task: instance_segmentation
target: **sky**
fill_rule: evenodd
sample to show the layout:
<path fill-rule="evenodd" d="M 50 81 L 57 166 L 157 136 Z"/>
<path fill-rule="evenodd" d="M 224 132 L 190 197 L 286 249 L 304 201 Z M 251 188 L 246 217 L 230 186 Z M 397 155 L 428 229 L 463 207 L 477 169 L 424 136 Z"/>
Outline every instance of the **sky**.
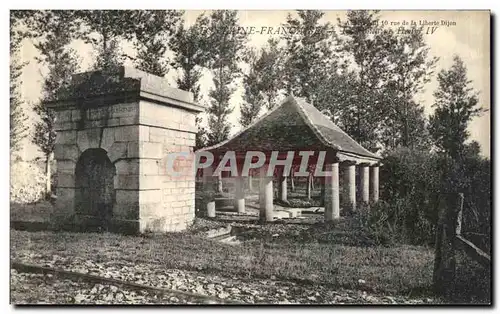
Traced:
<path fill-rule="evenodd" d="M 479 92 L 479 103 L 482 108 L 490 110 L 490 36 L 489 11 L 380 11 L 380 21 L 397 30 L 401 27 L 408 27 L 412 22 L 429 27 L 425 40 L 430 48 L 430 55 L 439 57 L 436 67 L 436 73 L 442 69 L 448 69 L 452 64 L 453 55 L 457 54 L 462 58 L 468 70 L 468 77 L 472 82 L 472 87 Z M 256 48 L 262 47 L 271 36 L 262 31 L 263 27 L 276 29 L 285 21 L 288 14 L 296 14 L 292 11 L 239 11 L 238 15 L 241 26 L 247 29 L 254 26 L 256 33 L 250 35 L 248 44 Z M 41 83 L 46 70 L 34 60 L 38 53 L 31 40 L 23 40 L 21 50 L 22 61 L 28 62 L 24 69 L 21 77 L 23 81 L 22 96 L 27 102 L 26 108 L 30 112 L 30 104 L 39 100 L 41 95 Z M 471 123 L 469 128 L 471 139 L 480 142 L 481 152 L 484 156 L 490 157 L 490 112 L 486 111 L 481 117 L 475 118 Z M 235 109 L 228 119 L 232 126 L 231 134 L 237 133 L 241 127 L 238 122 L 243 90 L 241 81 L 235 81 L 237 88 L 230 101 L 230 106 Z M 70 46 L 77 51 L 81 60 L 82 71 L 86 70 L 91 66 L 94 57 L 92 47 L 80 41 L 76 41 Z M 424 87 L 424 91 L 417 98 L 424 107 L 426 115 L 432 113 L 433 94 L 438 85 L 435 77 Z M 208 103 L 206 95 L 213 85 L 210 74 L 207 70 L 200 83 L 203 97 L 201 102 Z M 346 11 L 324 11 L 325 15 L 322 20 L 337 24 L 337 18 L 344 19 Z M 38 155 L 36 146 L 26 141 L 22 155 L 24 159 L 31 159 Z M 203 11 L 185 11 L 185 24 L 190 26 Z M 176 71 L 170 71 L 167 78 L 173 86 L 177 75 Z M 132 47 L 122 46 L 124 52 L 130 52 Z"/>

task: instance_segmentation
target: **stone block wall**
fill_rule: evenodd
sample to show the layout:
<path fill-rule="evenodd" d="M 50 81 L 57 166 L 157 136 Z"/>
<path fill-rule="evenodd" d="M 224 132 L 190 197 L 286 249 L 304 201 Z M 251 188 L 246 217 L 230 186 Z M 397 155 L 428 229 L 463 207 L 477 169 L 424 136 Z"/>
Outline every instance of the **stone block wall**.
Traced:
<path fill-rule="evenodd" d="M 134 103 L 110 105 L 108 110 L 98 109 L 88 109 L 83 112 L 91 120 L 72 120 L 73 114 L 80 118 L 83 113 L 77 110 L 59 111 L 57 115 L 55 155 L 58 165 L 57 207 L 59 211 L 79 215 L 74 211 L 75 181 L 75 170 L 78 159 L 84 151 L 90 148 L 101 148 L 107 151 L 110 161 L 117 167 L 114 181 L 115 195 L 115 203 L 112 216 L 117 224 L 128 222 L 129 226 L 137 224 L 140 232 L 159 232 L 178 231 L 186 229 L 194 220 L 195 178 L 191 173 L 192 158 L 175 162 L 176 170 L 187 173 L 182 176 L 170 176 L 166 169 L 166 162 L 169 152 L 193 152 L 196 132 L 195 115 L 181 108 L 169 107 L 145 101 Z M 126 112 L 126 116 L 116 117 L 115 111 L 121 115 Z M 74 129 L 80 124 L 84 129 Z M 177 127 L 177 130 L 166 127 Z"/>
<path fill-rule="evenodd" d="M 162 106 L 158 104 L 141 100 L 140 107 L 140 121 L 143 132 L 139 150 L 141 157 L 140 167 L 147 179 L 140 182 L 140 189 L 149 192 L 141 195 L 140 222 L 141 231 L 153 230 L 176 231 L 184 230 L 193 222 L 195 213 L 194 203 L 195 197 L 195 178 L 192 171 L 193 151 L 197 129 L 195 123 L 195 115 L 182 108 Z M 174 176 L 166 170 L 168 154 L 177 152 L 187 152 L 191 154 L 187 159 L 178 158 L 174 164 L 174 170 L 183 173 L 179 176 Z"/>
<path fill-rule="evenodd" d="M 195 176 L 192 172 L 196 131 L 195 115 L 204 109 L 192 101 L 192 94 L 187 92 L 169 87 L 164 79 L 131 68 L 123 68 L 115 74 L 103 75 L 98 72 L 93 72 L 74 75 L 73 80 L 78 93 L 71 95 L 66 99 L 61 99 L 49 104 L 57 113 L 55 156 L 57 163 L 58 185 L 55 190 L 57 197 L 56 208 L 59 213 L 75 216 L 75 223 L 99 222 L 100 217 L 90 217 L 75 211 L 83 201 L 75 201 L 75 196 L 84 190 L 77 187 L 76 172 L 80 156 L 90 148 L 102 155 L 110 160 L 114 173 L 113 180 L 100 186 L 106 191 L 112 190 L 112 224 L 121 227 L 138 232 L 160 232 L 179 231 L 188 227 L 194 221 L 195 185 Z M 166 170 L 168 154 L 175 152 L 191 153 L 188 158 L 175 160 L 174 168 L 184 174 L 179 176 L 172 175 Z M 91 80 L 103 83 L 103 88 L 96 91 Z M 103 204 L 110 204 L 107 198 L 96 197 Z M 100 192 L 92 195 L 108 195 Z"/>

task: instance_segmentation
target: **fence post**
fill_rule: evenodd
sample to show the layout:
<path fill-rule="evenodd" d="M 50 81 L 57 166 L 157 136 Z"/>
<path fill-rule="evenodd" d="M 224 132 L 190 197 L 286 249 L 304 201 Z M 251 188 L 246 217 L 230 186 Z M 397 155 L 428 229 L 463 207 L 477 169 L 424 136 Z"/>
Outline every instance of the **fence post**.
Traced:
<path fill-rule="evenodd" d="M 433 281 L 435 292 L 441 295 L 449 297 L 453 291 L 455 279 L 455 270 L 456 262 L 455 258 L 456 240 L 456 236 L 461 232 L 461 223 L 463 200 L 463 193 L 449 193 L 440 196 L 439 204 L 438 221 L 436 231 L 435 256 L 434 270 L 433 277 Z"/>

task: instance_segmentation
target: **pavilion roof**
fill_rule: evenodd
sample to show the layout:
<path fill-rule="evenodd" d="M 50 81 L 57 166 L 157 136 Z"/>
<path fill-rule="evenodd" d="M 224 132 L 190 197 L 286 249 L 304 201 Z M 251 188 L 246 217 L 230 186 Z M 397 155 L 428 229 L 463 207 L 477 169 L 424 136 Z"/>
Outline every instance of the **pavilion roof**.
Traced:
<path fill-rule="evenodd" d="M 364 159 L 370 162 L 378 161 L 382 158 L 363 147 L 337 126 L 331 120 L 312 105 L 300 98 L 290 96 L 285 99 L 283 103 L 277 106 L 253 123 L 239 132 L 229 139 L 213 146 L 202 149 L 204 151 L 218 152 L 233 151 L 241 152 L 254 150 L 259 151 L 287 151 L 312 150 L 316 151 L 325 150 L 333 150 L 345 157 L 342 159 Z"/>

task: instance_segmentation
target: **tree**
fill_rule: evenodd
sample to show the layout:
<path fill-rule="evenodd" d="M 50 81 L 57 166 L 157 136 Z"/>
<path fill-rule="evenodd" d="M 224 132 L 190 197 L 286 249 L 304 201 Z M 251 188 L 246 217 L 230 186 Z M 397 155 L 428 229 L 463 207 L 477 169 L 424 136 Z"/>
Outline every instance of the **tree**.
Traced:
<path fill-rule="evenodd" d="M 348 97 L 352 102 L 348 103 L 344 102 L 341 104 L 345 126 L 349 126 L 348 133 L 357 141 L 369 149 L 377 146 L 378 138 L 381 128 L 381 123 L 383 115 L 384 100 L 384 89 L 390 75 L 390 63 L 388 59 L 389 49 L 395 39 L 392 31 L 383 28 L 379 20 L 377 11 L 347 11 L 347 17 L 345 21 L 338 20 L 341 35 L 339 39 L 341 46 L 340 51 L 345 54 L 354 61 L 355 75 L 349 74 L 348 78 L 356 80 L 350 83 L 353 89 L 343 91 L 352 94 Z"/>
<path fill-rule="evenodd" d="M 261 93 L 259 78 L 259 70 L 257 66 L 258 57 L 256 51 L 248 49 L 246 58 L 249 65 L 249 69 L 248 73 L 244 75 L 243 82 L 244 92 L 243 99 L 243 103 L 240 108 L 240 124 L 244 127 L 246 127 L 252 123 L 256 119 L 260 112 L 264 101 L 263 97 Z"/>
<path fill-rule="evenodd" d="M 27 135 L 28 128 L 27 125 L 27 117 L 22 107 L 23 102 L 22 101 L 19 89 L 21 84 L 20 79 L 22 73 L 22 69 L 27 63 L 19 61 L 19 51 L 23 37 L 26 36 L 24 32 L 20 31 L 20 27 L 23 23 L 25 16 L 23 11 L 11 11 L 10 14 L 10 92 L 10 149 L 11 155 L 15 154 L 20 150 L 21 142 Z"/>
<path fill-rule="evenodd" d="M 94 67 L 96 69 L 113 70 L 123 64 L 124 58 L 119 45 L 119 40 L 124 39 L 128 40 L 132 39 L 136 21 L 133 18 L 134 14 L 133 11 L 121 10 L 77 10 L 76 13 L 83 23 L 82 27 L 79 33 L 79 37 L 87 43 L 92 44 L 97 51 L 97 55 Z"/>
<path fill-rule="evenodd" d="M 323 17 L 324 13 L 320 11 L 308 10 L 297 10 L 298 18 L 294 18 L 289 14 L 284 25 L 285 32 L 283 32 L 282 37 L 285 41 L 286 60 L 284 63 L 285 87 L 288 93 L 299 97 L 303 97 L 309 102 L 318 107 L 317 99 L 325 98 L 320 94 L 327 90 L 321 87 L 323 82 L 328 79 L 330 73 L 335 72 L 337 65 L 337 59 L 333 50 L 335 35 L 333 27 L 330 23 L 320 23 L 320 19 Z"/>
<path fill-rule="evenodd" d="M 266 47 L 261 48 L 258 52 L 253 49 L 247 49 L 245 60 L 249 67 L 249 71 L 245 74 L 243 79 L 244 93 L 244 102 L 240 109 L 241 117 L 240 122 L 243 126 L 247 126 L 254 121 L 260 112 L 261 108 L 265 105 L 266 109 L 270 110 L 276 105 L 278 96 L 281 90 L 284 86 L 282 76 L 284 66 L 283 49 L 278 46 L 278 40 L 272 38 L 268 40 Z"/>
<path fill-rule="evenodd" d="M 44 77 L 42 92 L 42 101 L 35 105 L 34 110 L 39 115 L 40 121 L 35 124 L 35 132 L 32 140 L 34 144 L 38 145 L 45 157 L 46 167 L 46 195 L 50 195 L 51 191 L 51 175 L 50 164 L 52 153 L 54 149 L 56 137 L 55 124 L 55 113 L 49 107 L 45 106 L 44 101 L 54 100 L 58 98 L 67 91 L 70 83 L 72 74 L 78 71 L 79 66 L 75 51 L 67 47 L 74 38 L 78 26 L 75 22 L 75 16 L 73 11 L 43 11 L 32 23 L 31 27 L 37 32 L 38 42 L 34 44 L 41 55 L 36 60 L 47 67 L 48 73 Z"/>
<path fill-rule="evenodd" d="M 264 98 L 265 103 L 268 110 L 272 109 L 277 103 L 277 98 L 280 91 L 284 86 L 282 75 L 284 68 L 284 50 L 278 46 L 278 40 L 271 37 L 268 41 L 266 46 L 261 49 L 260 56 L 255 65 L 255 72 L 259 74 L 257 78 L 259 82 L 259 88 Z"/>
<path fill-rule="evenodd" d="M 414 101 L 414 97 L 423 90 L 423 86 L 429 82 L 434 70 L 438 57 L 430 58 L 428 54 L 430 49 L 426 44 L 423 37 L 423 28 L 412 27 L 406 33 L 394 37 L 390 46 L 390 54 L 388 54 L 388 60 L 392 66 L 391 67 L 389 81 L 386 88 L 388 91 L 383 94 L 393 98 L 385 103 L 391 106 L 385 106 L 384 114 L 386 118 L 384 127 L 387 135 L 385 139 L 386 145 L 393 141 L 389 147 L 399 145 L 412 148 L 426 144 L 428 135 L 423 107 Z"/>
<path fill-rule="evenodd" d="M 200 91 L 199 80 L 201 80 L 203 68 L 207 66 L 209 61 L 209 44 L 208 40 L 209 34 L 209 20 L 203 13 L 197 19 L 193 26 L 186 29 L 181 25 L 173 36 L 170 41 L 170 47 L 175 54 L 173 61 L 173 68 L 180 69 L 182 73 L 177 79 L 177 85 L 180 89 L 192 92 L 194 96 L 194 102 L 200 101 Z M 200 126 L 201 118 L 198 114 L 196 118 L 196 124 L 198 128 L 198 132 L 196 136 L 196 143 L 195 150 L 206 146 L 207 131 Z"/>
<path fill-rule="evenodd" d="M 208 134 L 208 144 L 211 145 L 218 143 L 228 138 L 230 130 L 230 126 L 228 122 L 228 116 L 233 110 L 229 105 L 229 100 L 235 89 L 232 83 L 240 74 L 240 70 L 238 64 L 242 59 L 241 54 L 246 40 L 246 36 L 243 32 L 235 31 L 239 29 L 237 11 L 223 10 L 217 10 L 210 15 L 209 26 L 211 33 L 209 37 L 210 51 L 209 67 L 213 75 L 214 88 L 210 90 L 209 95 L 211 102 L 208 111 L 209 116 L 208 123 L 210 130 Z"/>
<path fill-rule="evenodd" d="M 170 38 L 175 32 L 181 19 L 182 12 L 174 10 L 134 10 L 132 13 L 132 19 L 136 21 L 134 29 L 135 40 L 134 45 L 137 51 L 137 56 L 133 58 L 138 69 L 163 77 L 168 73 L 170 66 L 170 60 L 165 56 Z"/>
<path fill-rule="evenodd" d="M 485 111 L 483 108 L 477 107 L 478 103 L 478 93 L 470 86 L 472 82 L 467 77 L 467 70 L 465 64 L 456 54 L 453 59 L 453 64 L 449 70 L 442 70 L 437 76 L 438 88 L 434 94 L 435 100 L 433 107 L 436 109 L 430 118 L 430 125 L 429 130 L 432 137 L 437 148 L 451 157 L 456 160 L 463 155 L 466 142 L 470 135 L 467 129 L 470 121 Z"/>

